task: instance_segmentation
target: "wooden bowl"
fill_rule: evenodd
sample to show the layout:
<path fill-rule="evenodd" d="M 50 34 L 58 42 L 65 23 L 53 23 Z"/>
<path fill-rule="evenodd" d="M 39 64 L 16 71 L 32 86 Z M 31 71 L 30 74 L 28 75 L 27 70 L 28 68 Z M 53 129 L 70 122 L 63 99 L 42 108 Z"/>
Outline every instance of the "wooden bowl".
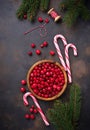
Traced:
<path fill-rule="evenodd" d="M 62 95 L 65 90 L 67 86 L 67 75 L 63 67 L 57 62 L 55 62 L 51 60 L 43 60 L 36 62 L 29 70 L 27 74 L 27 84 L 29 89 L 36 98 L 47 101 L 53 100 L 57 98 Z M 43 63 L 45 63 L 45 62 L 49 63 L 53 63 L 54 64 L 60 68 L 64 76 L 64 81 L 65 81 L 63 86 L 61 90 L 59 91 L 61 92 L 59 92 L 55 95 L 51 97 L 46 98 L 41 96 L 40 96 L 34 92 L 30 84 L 30 75 L 32 71 L 33 71 L 35 67 Z"/>

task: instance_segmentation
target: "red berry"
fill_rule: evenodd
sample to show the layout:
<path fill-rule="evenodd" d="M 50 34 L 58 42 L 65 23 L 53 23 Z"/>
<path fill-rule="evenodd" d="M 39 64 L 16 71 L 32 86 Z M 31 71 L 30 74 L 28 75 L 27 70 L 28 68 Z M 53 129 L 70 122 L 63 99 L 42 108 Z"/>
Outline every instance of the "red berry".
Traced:
<path fill-rule="evenodd" d="M 30 118 L 30 115 L 29 114 L 25 114 L 25 118 L 28 119 Z"/>
<path fill-rule="evenodd" d="M 34 112 L 33 108 L 31 108 L 29 109 L 31 113 Z"/>
<path fill-rule="evenodd" d="M 31 84 L 33 85 L 31 86 L 33 89 L 37 87 L 37 84 L 33 83 L 35 84 Z"/>
<path fill-rule="evenodd" d="M 24 85 L 26 85 L 27 81 L 26 83 L 26 80 L 21 80 L 21 84 Z"/>
<path fill-rule="evenodd" d="M 34 105 L 33 105 L 30 107 L 34 109 Z"/>
<path fill-rule="evenodd" d="M 42 44 L 39 46 L 42 48 L 45 46 Z"/>
<path fill-rule="evenodd" d="M 29 56 L 32 56 L 32 52 L 30 50 L 28 53 Z"/>
<path fill-rule="evenodd" d="M 23 18 L 26 19 L 27 19 L 27 14 L 24 14 Z"/>
<path fill-rule="evenodd" d="M 57 85 L 53 85 L 53 88 L 56 89 L 57 87 Z"/>
<path fill-rule="evenodd" d="M 21 87 L 20 90 L 23 94 L 24 93 L 26 92 L 26 89 L 23 87 Z"/>
<path fill-rule="evenodd" d="M 34 113 L 37 114 L 38 113 L 37 109 L 34 109 Z"/>
<path fill-rule="evenodd" d="M 36 118 L 35 117 L 34 114 L 31 114 L 30 116 L 30 120 L 31 118 L 32 120 Z"/>
<path fill-rule="evenodd" d="M 48 42 L 46 41 L 44 41 L 43 44 L 44 47 L 47 47 L 48 46 Z"/>
<path fill-rule="evenodd" d="M 47 17 L 45 20 L 46 23 L 49 23 L 49 19 Z"/>
<path fill-rule="evenodd" d="M 34 91 L 34 93 L 38 94 L 39 91 L 36 89 L 32 90 Z"/>
<path fill-rule="evenodd" d="M 41 54 L 41 51 L 40 50 L 36 50 L 36 54 L 39 55 Z"/>
<path fill-rule="evenodd" d="M 50 55 L 54 56 L 55 54 L 55 52 L 54 51 L 50 51 Z"/>
<path fill-rule="evenodd" d="M 36 46 L 33 42 L 31 45 L 32 48 L 35 48 Z"/>
<path fill-rule="evenodd" d="M 38 17 L 38 21 L 40 22 L 44 22 L 43 21 L 42 17 Z"/>

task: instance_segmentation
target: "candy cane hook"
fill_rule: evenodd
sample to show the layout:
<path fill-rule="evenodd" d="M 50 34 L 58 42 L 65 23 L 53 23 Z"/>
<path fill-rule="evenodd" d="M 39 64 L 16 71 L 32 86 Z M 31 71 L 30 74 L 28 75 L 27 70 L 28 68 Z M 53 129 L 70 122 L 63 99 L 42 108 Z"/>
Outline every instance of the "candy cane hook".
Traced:
<path fill-rule="evenodd" d="M 71 44 L 68 44 L 65 48 L 65 56 L 67 68 L 68 78 L 70 84 L 72 82 L 71 73 L 70 63 L 69 58 L 68 49 L 71 48 L 73 49 L 74 56 L 77 56 L 77 48 L 74 46 L 76 45 L 74 45 L 70 43 Z"/>
<path fill-rule="evenodd" d="M 66 44 L 67 46 L 67 42 L 64 36 L 60 34 L 59 34 L 55 36 L 54 39 L 54 44 L 57 52 L 62 65 L 63 66 L 65 70 L 67 70 L 66 65 L 64 61 L 63 57 L 61 53 L 61 51 L 58 44 L 58 41 L 57 41 L 59 37 L 63 42 L 65 48 Z"/>
<path fill-rule="evenodd" d="M 49 125 L 49 123 L 46 118 L 41 108 L 40 107 L 40 106 L 37 101 L 35 97 L 34 97 L 32 93 L 28 92 L 24 94 L 23 99 L 24 103 L 26 106 L 29 105 L 28 100 L 27 102 L 27 97 L 30 96 L 33 100 L 36 106 L 37 107 L 40 114 L 43 120 L 48 127 Z"/>

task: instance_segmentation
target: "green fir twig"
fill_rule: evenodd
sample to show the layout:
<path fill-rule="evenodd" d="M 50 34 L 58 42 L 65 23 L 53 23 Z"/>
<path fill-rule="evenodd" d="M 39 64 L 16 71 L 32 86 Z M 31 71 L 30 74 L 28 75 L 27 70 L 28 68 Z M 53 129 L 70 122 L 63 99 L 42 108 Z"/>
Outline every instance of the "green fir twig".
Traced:
<path fill-rule="evenodd" d="M 79 119 L 81 106 L 81 92 L 79 86 L 75 85 L 72 85 L 70 89 L 70 98 L 69 102 L 63 102 L 59 100 L 56 100 L 54 103 L 54 104 L 53 108 L 49 109 L 47 113 L 49 119 L 54 126 L 55 126 L 56 130 L 75 130 L 76 127 L 78 123 L 77 123 Z"/>
<path fill-rule="evenodd" d="M 43 11 L 47 11 L 50 3 L 50 0 L 22 0 L 22 2 L 20 6 L 17 10 L 16 14 L 18 19 L 23 20 L 24 19 L 24 15 L 27 15 L 27 19 L 31 21 L 34 21 L 39 10 Z"/>
<path fill-rule="evenodd" d="M 85 0 L 62 0 L 64 1 L 60 2 L 60 8 L 64 13 L 65 11 L 65 14 L 63 20 L 68 26 L 70 26 L 74 25 L 79 17 L 80 17 L 84 20 L 86 20 L 84 21 L 90 20 L 90 10 L 86 7 L 85 2 Z"/>
<path fill-rule="evenodd" d="M 47 11 L 50 3 L 50 0 L 41 0 L 40 5 L 40 10 L 43 11 Z"/>

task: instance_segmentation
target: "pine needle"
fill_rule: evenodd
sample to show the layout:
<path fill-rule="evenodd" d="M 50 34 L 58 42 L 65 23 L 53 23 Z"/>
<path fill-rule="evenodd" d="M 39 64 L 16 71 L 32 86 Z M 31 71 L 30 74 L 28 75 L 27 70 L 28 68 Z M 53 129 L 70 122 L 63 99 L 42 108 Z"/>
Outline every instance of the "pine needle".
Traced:
<path fill-rule="evenodd" d="M 62 0 L 64 1 L 60 2 L 60 8 L 64 13 L 65 11 L 64 22 L 69 26 L 70 26 L 74 25 L 79 17 L 80 17 L 84 20 L 86 20 L 84 21 L 90 20 L 90 10 L 86 7 L 85 2 L 85 0 Z"/>
<path fill-rule="evenodd" d="M 78 120 L 80 115 L 81 101 L 81 93 L 80 88 L 76 85 L 72 85 L 70 89 L 70 98 L 69 102 L 63 102 L 60 100 L 56 100 L 54 103 L 54 104 L 53 108 L 49 109 L 47 113 L 49 119 L 54 126 L 55 126 L 56 130 L 75 130 L 75 129 L 77 125 Z"/>

